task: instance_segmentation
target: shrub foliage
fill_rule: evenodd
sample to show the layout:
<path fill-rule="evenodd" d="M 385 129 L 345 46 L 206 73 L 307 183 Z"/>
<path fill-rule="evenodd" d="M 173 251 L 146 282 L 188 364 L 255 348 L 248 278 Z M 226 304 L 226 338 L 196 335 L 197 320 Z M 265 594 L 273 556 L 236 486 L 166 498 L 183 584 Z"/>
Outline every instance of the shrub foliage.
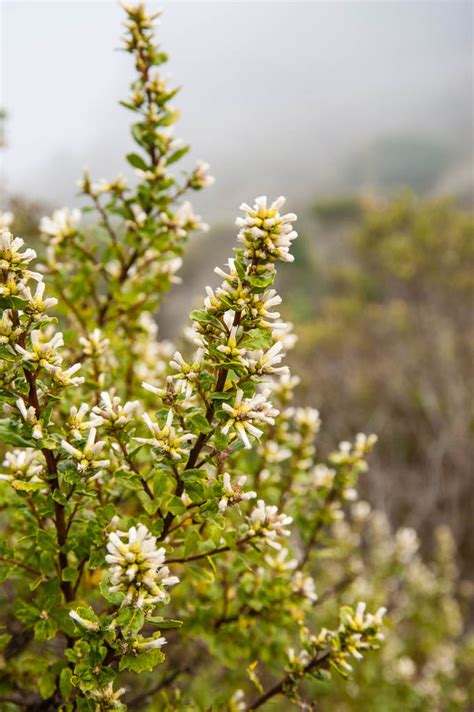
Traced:
<path fill-rule="evenodd" d="M 359 435 L 323 458 L 313 445 L 320 425 L 317 411 L 291 405 L 297 380 L 281 362 L 295 340 L 275 309 L 281 300 L 274 288 L 277 263 L 291 261 L 294 214 L 281 214 L 284 198 L 242 205 L 236 253 L 218 273 L 223 283 L 215 291 L 207 287 L 202 307 L 191 313 L 192 322 L 180 353 L 158 339 L 154 315 L 176 276 L 187 235 L 205 226 L 183 197 L 212 183 L 202 162 L 180 179 L 173 168 L 189 149 L 174 139 L 170 130 L 178 115 L 170 103 L 175 93 L 156 70 L 167 58 L 154 41 L 154 17 L 141 5 L 126 8 L 125 48 L 135 63 L 136 77 L 125 105 L 136 117 L 131 129 L 138 149 L 126 157 L 139 178 L 131 188 L 123 178 L 96 183 L 86 174 L 79 185 L 97 219 L 87 225 L 78 210 L 59 209 L 39 225 L 46 247 L 40 264 L 34 264 L 36 253 L 8 231 L 11 216 L 3 214 L 0 247 L 1 287 L 1 399 L 4 405 L 0 436 L 5 451 L 1 475 L 2 534 L 0 564 L 3 627 L 0 690 L 2 709 L 58 710 L 191 709 L 253 710 L 285 697 L 303 709 L 328 692 L 332 673 L 348 678 L 355 662 L 380 645 L 384 595 L 370 588 L 366 574 L 376 574 L 361 555 L 371 508 L 357 500 L 355 487 L 375 438 Z M 410 531 L 383 559 L 395 581 L 398 563 L 417 556 Z M 359 599 L 370 597 L 373 613 Z"/>

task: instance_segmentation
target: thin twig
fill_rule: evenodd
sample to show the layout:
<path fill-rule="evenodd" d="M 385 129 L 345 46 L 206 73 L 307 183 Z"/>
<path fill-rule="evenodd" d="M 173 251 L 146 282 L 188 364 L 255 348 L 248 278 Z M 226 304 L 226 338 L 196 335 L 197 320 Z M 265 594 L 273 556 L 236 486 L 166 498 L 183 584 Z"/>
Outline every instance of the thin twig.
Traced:
<path fill-rule="evenodd" d="M 257 709 L 274 697 L 280 694 L 283 694 L 286 687 L 290 684 L 295 682 L 296 677 L 296 673 L 288 673 L 280 682 L 276 684 L 247 707 L 247 712 L 250 712 Z M 302 678 L 306 674 L 318 668 L 325 667 L 330 657 L 331 652 L 327 652 L 320 656 L 313 658 L 303 669 L 297 676 Z"/>
<path fill-rule="evenodd" d="M 0 556 L 0 561 L 23 569 L 37 576 L 41 576 L 42 575 L 40 571 L 28 565 L 14 559 L 2 556 Z"/>

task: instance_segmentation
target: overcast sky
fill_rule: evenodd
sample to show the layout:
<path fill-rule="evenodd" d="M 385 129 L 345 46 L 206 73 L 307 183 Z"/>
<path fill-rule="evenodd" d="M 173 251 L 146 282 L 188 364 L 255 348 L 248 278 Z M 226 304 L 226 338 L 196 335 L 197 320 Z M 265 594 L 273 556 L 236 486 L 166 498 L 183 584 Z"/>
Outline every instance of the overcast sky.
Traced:
<path fill-rule="evenodd" d="M 215 215 L 235 214 L 235 204 L 258 193 L 287 193 L 290 197 L 313 195 L 314 190 L 334 187 L 345 159 L 380 136 L 403 133 L 418 133 L 449 144 L 460 153 L 466 148 L 472 116 L 472 4 L 468 2 L 403 2 L 173 2 L 159 3 L 165 9 L 158 35 L 171 59 L 165 70 L 183 90 L 174 101 L 183 112 L 175 133 L 193 144 L 192 156 L 210 161 L 217 183 L 203 205 Z M 127 95 L 131 74 L 130 57 L 118 51 L 122 12 L 115 2 L 29 2 L 2 0 L 1 5 L 1 103 L 9 112 L 1 176 L 9 189 L 59 206 L 74 200 L 75 181 L 87 164 L 95 178 L 111 177 L 124 168 L 122 155 L 130 148 L 128 112 L 116 103 Z"/>

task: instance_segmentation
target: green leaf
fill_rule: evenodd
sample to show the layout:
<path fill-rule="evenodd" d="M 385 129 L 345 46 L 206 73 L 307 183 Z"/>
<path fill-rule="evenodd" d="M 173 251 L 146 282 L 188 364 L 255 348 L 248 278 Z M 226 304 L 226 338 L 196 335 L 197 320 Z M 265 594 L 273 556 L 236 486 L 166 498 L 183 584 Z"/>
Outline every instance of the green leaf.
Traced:
<path fill-rule="evenodd" d="M 138 144 L 145 147 L 149 144 L 149 140 L 147 136 L 146 128 L 143 123 L 137 123 L 131 126 L 131 132 L 133 137 Z"/>
<path fill-rule="evenodd" d="M 152 515 L 156 513 L 159 508 L 161 502 L 160 499 L 156 498 L 152 500 L 144 493 L 140 500 L 142 503 L 143 507 L 147 514 Z"/>
<path fill-rule="evenodd" d="M 167 165 L 169 165 L 175 162 L 176 162 L 186 154 L 189 150 L 189 146 L 185 146 L 177 150 L 168 156 L 166 160 Z"/>
<path fill-rule="evenodd" d="M 120 605 L 124 598 L 124 594 L 119 592 L 112 592 L 109 590 L 110 586 L 108 579 L 104 578 L 99 585 L 99 589 L 102 596 L 106 600 L 114 605 Z"/>
<path fill-rule="evenodd" d="M 53 619 L 49 618 L 42 618 L 38 620 L 34 626 L 34 636 L 37 641 L 43 642 L 51 639 L 56 635 L 57 631 L 57 624 Z"/>
<path fill-rule="evenodd" d="M 257 661 L 253 661 L 247 668 L 247 673 L 249 678 L 259 692 L 263 694 L 263 687 L 260 681 L 256 672 Z"/>
<path fill-rule="evenodd" d="M 139 155 L 135 153 L 131 153 L 126 156 L 127 161 L 134 167 L 145 171 L 149 168 L 147 164 L 143 158 Z"/>
<path fill-rule="evenodd" d="M 247 349 L 252 350 L 267 349 L 271 347 L 273 343 L 272 335 L 270 330 L 266 329 L 255 328 L 250 330 L 249 331 L 242 340 L 240 346 Z"/>
<path fill-rule="evenodd" d="M 221 330 L 223 329 L 223 326 L 219 319 L 213 315 L 209 314 L 206 310 L 193 310 L 190 314 L 190 318 L 195 321 L 205 324 L 210 324 Z"/>
<path fill-rule="evenodd" d="M 17 309 L 24 310 L 26 303 L 27 305 L 27 300 L 23 299 L 19 297 L 9 295 L 11 296 L 0 296 L 0 309 Z"/>
<path fill-rule="evenodd" d="M 261 275 L 253 275 L 248 277 L 250 284 L 258 289 L 264 289 L 268 287 L 273 284 L 275 277 L 274 273 L 267 272 Z"/>
<path fill-rule="evenodd" d="M 104 565 L 105 558 L 103 549 L 101 548 L 91 552 L 88 564 L 88 568 L 92 570 L 102 568 Z"/>
<path fill-rule="evenodd" d="M 77 578 L 78 574 L 78 570 L 72 567 L 66 567 L 62 572 L 62 580 L 65 581 L 75 581 Z"/>
<path fill-rule="evenodd" d="M 147 622 L 149 622 L 157 624 L 158 628 L 163 629 L 172 629 L 181 627 L 183 625 L 183 621 L 171 619 L 164 619 L 159 616 L 152 616 L 147 618 Z"/>
<path fill-rule="evenodd" d="M 201 433 L 206 434 L 212 429 L 208 421 L 203 414 L 197 413 L 190 418 L 189 417 L 189 421 L 191 431 L 195 433 Z"/>
<path fill-rule="evenodd" d="M 79 616 L 87 621 L 94 623 L 100 623 L 98 616 L 95 613 L 91 606 L 82 606 L 75 608 L 75 610 Z"/>
<path fill-rule="evenodd" d="M 212 583 L 215 578 L 213 572 L 200 566 L 193 564 L 188 564 L 188 570 L 196 580 L 201 581 L 207 583 Z"/>
<path fill-rule="evenodd" d="M 165 656 L 162 651 L 157 649 L 141 653 L 135 656 L 124 656 L 121 660 L 119 666 L 119 671 L 128 670 L 139 673 L 145 671 L 152 672 L 156 666 L 164 662 Z"/>
<path fill-rule="evenodd" d="M 66 505 L 68 500 L 65 494 L 65 493 L 58 489 L 54 489 L 52 496 L 53 500 L 62 505 Z"/>
<path fill-rule="evenodd" d="M 233 400 L 234 396 L 235 395 L 231 392 L 218 392 L 210 394 L 210 398 L 211 400 L 228 402 Z"/>
<path fill-rule="evenodd" d="M 152 63 L 156 66 L 158 66 L 168 61 L 168 56 L 165 52 L 155 51 L 152 56 L 151 59 Z"/>
<path fill-rule="evenodd" d="M 0 359 L 8 361 L 17 361 L 18 359 L 18 354 L 15 353 L 12 349 L 12 347 L 4 345 L 5 346 L 0 346 Z M 1 392 L 4 393 L 4 391 Z M 15 398 L 15 396 L 12 397 Z"/>
<path fill-rule="evenodd" d="M 183 471 L 180 475 L 184 482 L 191 481 L 206 481 L 208 476 L 206 470 L 202 469 L 195 468 L 191 468 Z"/>
<path fill-rule="evenodd" d="M 116 619 L 117 625 L 123 628 L 125 632 L 136 634 L 141 630 L 145 622 L 145 618 L 143 612 L 137 608 L 123 608 L 120 612 Z"/>
<path fill-rule="evenodd" d="M 66 700 L 68 700 L 70 696 L 73 687 L 72 680 L 72 672 L 70 668 L 66 667 L 61 671 L 59 681 L 59 686 L 62 697 Z"/>
<path fill-rule="evenodd" d="M 186 558 L 198 549 L 197 548 L 201 540 L 200 534 L 195 528 L 191 528 L 186 535 L 184 554 Z"/>
<path fill-rule="evenodd" d="M 54 694 L 56 687 L 56 680 L 54 672 L 51 670 L 47 670 L 43 675 L 39 682 L 39 691 L 42 698 L 46 700 L 50 698 Z"/>
<path fill-rule="evenodd" d="M 217 430 L 213 437 L 213 442 L 216 449 L 221 452 L 227 448 L 229 441 L 228 435 L 222 433 L 220 430 Z"/>
<path fill-rule="evenodd" d="M 194 502 L 202 502 L 205 497 L 205 488 L 203 484 L 197 481 L 187 481 L 185 484 L 185 489 L 186 493 L 190 498 Z"/>
<path fill-rule="evenodd" d="M 238 257 L 239 258 L 234 261 L 234 265 L 236 269 L 241 280 L 244 280 L 247 276 L 247 268 L 242 258 L 242 252 L 241 250 L 239 255 L 237 250 L 236 248 L 235 252 Z"/>
<path fill-rule="evenodd" d="M 8 392 L 1 389 L 0 390 L 0 399 L 3 400 L 13 402 L 16 400 L 16 396 L 13 394 Z M 13 357 L 5 360 L 15 360 Z M 0 354 L 0 358 L 1 358 L 5 359 L 2 354 Z"/>
<path fill-rule="evenodd" d="M 180 498 L 173 495 L 169 501 L 167 507 L 170 512 L 175 515 L 180 515 L 184 514 L 187 510 L 185 505 Z"/>
<path fill-rule="evenodd" d="M 18 422 L 12 419 L 6 418 L 0 420 L 0 442 L 18 447 L 36 447 L 37 443 L 32 439 L 28 439 L 19 433 L 19 426 Z"/>
<path fill-rule="evenodd" d="M 38 491 L 44 489 L 48 486 L 41 482 L 30 482 L 18 480 L 14 480 L 12 483 L 13 488 L 18 491 L 24 491 L 29 492 Z"/>

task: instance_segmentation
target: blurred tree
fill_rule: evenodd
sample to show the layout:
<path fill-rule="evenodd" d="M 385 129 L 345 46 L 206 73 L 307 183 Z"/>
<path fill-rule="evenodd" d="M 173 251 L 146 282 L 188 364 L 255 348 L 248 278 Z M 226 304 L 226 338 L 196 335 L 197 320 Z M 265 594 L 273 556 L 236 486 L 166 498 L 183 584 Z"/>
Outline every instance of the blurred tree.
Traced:
<path fill-rule="evenodd" d="M 312 314 L 300 332 L 302 338 L 295 357 L 306 365 L 305 391 L 313 401 L 315 390 L 330 437 L 339 437 L 368 419 L 370 427 L 382 440 L 376 454 L 377 461 L 367 481 L 367 496 L 396 522 L 416 527 L 428 545 L 434 526 L 440 522 L 448 523 L 456 535 L 465 572 L 474 559 L 474 482 L 472 476 L 473 451 L 472 366 L 473 345 L 472 312 L 474 289 L 474 222 L 472 216 L 459 210 L 449 200 L 421 201 L 406 192 L 387 204 L 360 203 L 361 219 L 353 209 L 352 230 L 345 230 L 346 240 L 338 243 L 341 254 L 325 269 L 320 266 L 326 296 L 312 302 Z M 328 202 L 316 209 L 320 220 L 330 214 L 331 227 L 324 226 L 329 234 L 336 229 L 337 202 L 328 212 Z M 347 200 L 343 201 L 340 217 L 347 221 Z"/>

